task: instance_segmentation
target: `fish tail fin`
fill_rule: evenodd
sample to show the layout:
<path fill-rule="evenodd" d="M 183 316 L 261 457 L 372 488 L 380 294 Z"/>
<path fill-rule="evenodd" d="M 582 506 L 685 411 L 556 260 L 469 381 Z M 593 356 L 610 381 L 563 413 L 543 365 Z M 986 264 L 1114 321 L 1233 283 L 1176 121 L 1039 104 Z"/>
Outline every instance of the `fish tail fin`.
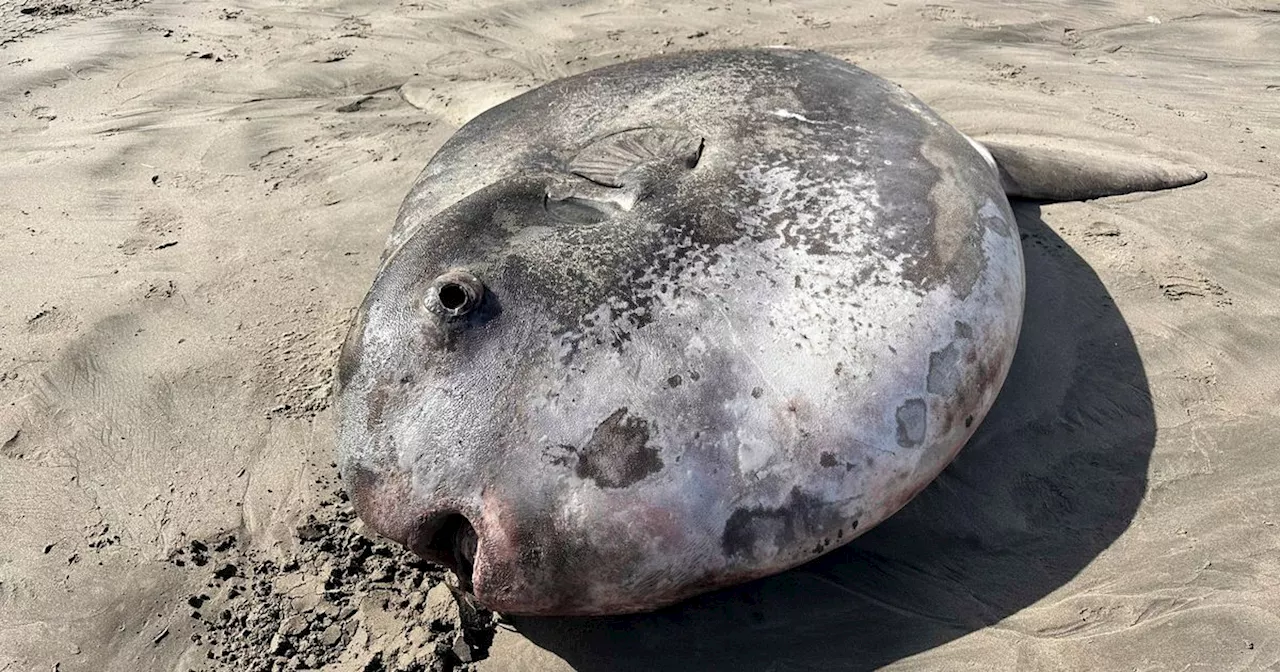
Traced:
<path fill-rule="evenodd" d="M 1197 168 L 1162 159 L 1132 155 L 1121 150 L 1090 147 L 1082 143 L 1061 141 L 1051 139 L 985 140 L 979 141 L 969 138 L 976 148 L 996 169 L 1008 196 L 1041 201 L 1077 201 L 1136 192 L 1164 190 L 1194 184 L 1207 178 L 1207 173 Z"/>

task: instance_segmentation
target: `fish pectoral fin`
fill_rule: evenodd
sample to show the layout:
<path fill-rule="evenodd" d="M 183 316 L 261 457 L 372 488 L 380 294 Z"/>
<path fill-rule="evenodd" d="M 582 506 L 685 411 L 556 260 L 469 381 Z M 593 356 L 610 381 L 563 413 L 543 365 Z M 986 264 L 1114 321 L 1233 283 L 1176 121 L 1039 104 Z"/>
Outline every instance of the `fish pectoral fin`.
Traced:
<path fill-rule="evenodd" d="M 609 134 L 595 140 L 580 150 L 569 163 L 568 171 L 601 185 L 629 190 L 641 197 L 660 183 L 674 178 L 696 167 L 700 159 L 704 144 L 702 136 L 679 128 L 652 126 L 629 129 Z"/>
<path fill-rule="evenodd" d="M 1003 187 L 1009 196 L 1042 201 L 1077 201 L 1136 192 L 1164 190 L 1194 184 L 1205 179 L 1208 175 L 1198 168 L 1158 158 L 1138 156 L 1119 148 L 1096 147 L 1081 141 L 1040 137 L 1032 138 L 970 140 L 994 160 Z"/>
<path fill-rule="evenodd" d="M 544 204 L 546 209 L 554 218 L 571 223 L 594 223 L 605 220 L 621 211 L 631 211 L 638 199 L 638 195 L 630 189 L 605 186 L 576 175 L 557 177 L 548 184 Z"/>

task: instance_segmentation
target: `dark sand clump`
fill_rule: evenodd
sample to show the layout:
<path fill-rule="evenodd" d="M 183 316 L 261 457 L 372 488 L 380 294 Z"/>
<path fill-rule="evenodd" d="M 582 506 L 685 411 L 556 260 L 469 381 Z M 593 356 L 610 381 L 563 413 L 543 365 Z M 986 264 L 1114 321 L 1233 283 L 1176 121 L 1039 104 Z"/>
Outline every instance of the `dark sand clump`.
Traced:
<path fill-rule="evenodd" d="M 471 669 L 470 663 L 484 658 L 493 639 L 494 617 L 487 611 L 469 610 L 464 619 L 440 569 L 421 560 L 396 544 L 362 534 L 344 493 L 326 500 L 296 528 L 297 551 L 284 558 L 241 549 L 236 536 L 227 532 L 207 542 L 194 540 L 170 554 L 170 564 L 207 575 L 207 584 L 185 598 L 202 629 L 191 634 L 191 641 L 205 649 L 206 666 L 196 669 L 277 672 L 316 669 L 337 663 L 367 672 L 446 672 Z"/>

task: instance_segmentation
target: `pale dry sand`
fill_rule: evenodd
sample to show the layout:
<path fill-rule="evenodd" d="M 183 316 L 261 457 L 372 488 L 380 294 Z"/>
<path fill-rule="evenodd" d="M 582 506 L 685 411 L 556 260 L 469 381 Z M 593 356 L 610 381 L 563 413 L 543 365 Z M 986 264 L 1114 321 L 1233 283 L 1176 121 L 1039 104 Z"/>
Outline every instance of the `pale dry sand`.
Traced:
<path fill-rule="evenodd" d="M 441 604 L 404 596 L 438 580 L 351 531 L 333 484 L 329 372 L 346 322 L 367 288 L 401 198 L 434 149 L 475 112 L 551 78 L 658 51 L 782 43 L 826 50 L 900 82 L 971 135 L 1047 135 L 1185 162 L 1209 171 L 1208 181 L 1178 191 L 1020 208 L 1029 275 L 1028 315 L 1015 369 L 991 417 L 953 467 L 900 514 L 854 543 L 798 570 L 649 616 L 599 620 L 523 620 L 499 628 L 478 670 L 1099 670 L 1280 670 L 1280 129 L 1280 6 L 1272 2 L 834 2 L 377 2 L 0 2 L 0 13 L 0 441 L 0 671 L 273 669 L 272 645 L 288 660 L 343 670 L 439 669 L 451 660 L 449 620 L 422 616 Z"/>

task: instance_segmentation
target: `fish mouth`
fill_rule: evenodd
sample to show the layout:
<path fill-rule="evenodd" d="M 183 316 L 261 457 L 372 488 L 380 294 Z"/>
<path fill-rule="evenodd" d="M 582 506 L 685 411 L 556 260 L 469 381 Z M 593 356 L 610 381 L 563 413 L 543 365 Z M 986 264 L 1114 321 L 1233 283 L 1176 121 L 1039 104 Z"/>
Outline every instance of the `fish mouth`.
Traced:
<path fill-rule="evenodd" d="M 459 588 L 472 593 L 476 554 L 479 542 L 478 534 L 469 519 L 460 512 L 448 511 L 431 516 L 422 523 L 409 547 L 419 556 L 443 566 L 455 574 L 459 582 Z"/>

